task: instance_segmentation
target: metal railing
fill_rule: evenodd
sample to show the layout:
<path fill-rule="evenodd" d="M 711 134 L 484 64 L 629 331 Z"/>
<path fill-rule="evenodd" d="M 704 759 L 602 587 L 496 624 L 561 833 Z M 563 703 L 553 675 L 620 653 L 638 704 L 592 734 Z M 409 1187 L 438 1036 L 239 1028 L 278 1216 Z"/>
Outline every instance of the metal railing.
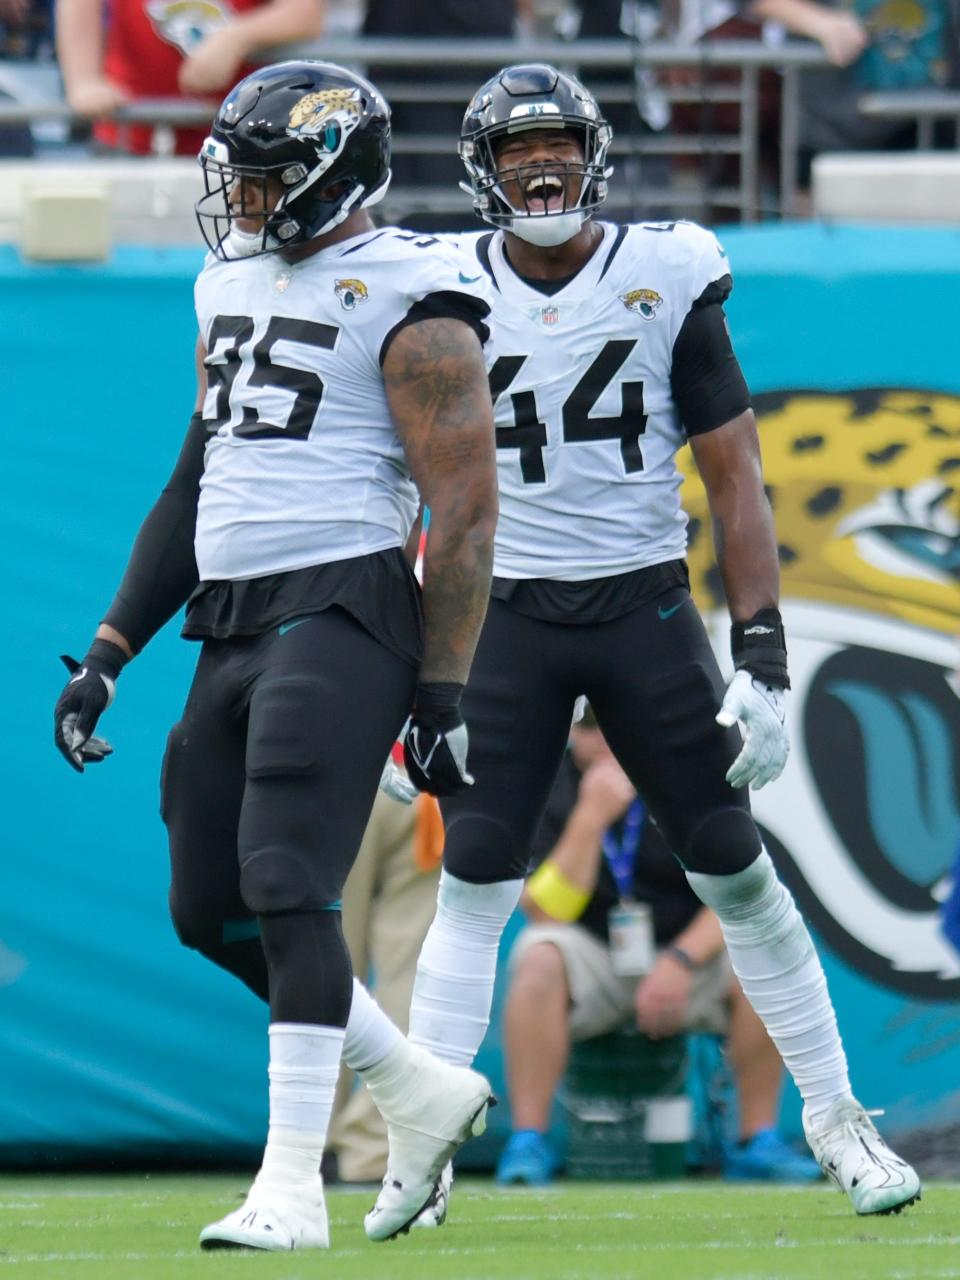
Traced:
<path fill-rule="evenodd" d="M 935 127 L 937 120 L 953 120 L 955 146 L 960 144 L 960 91 L 930 89 L 865 94 L 858 101 L 858 109 L 863 115 L 890 120 L 909 119 L 915 122 L 917 129 L 917 149 L 926 150 L 933 148 Z"/>
<path fill-rule="evenodd" d="M 611 190 L 610 207 L 624 218 L 647 217 L 651 208 L 703 217 L 736 216 L 750 222 L 763 215 L 790 216 L 797 210 L 796 163 L 799 133 L 798 74 L 803 68 L 826 65 L 821 49 L 810 42 L 790 42 L 775 48 L 750 40 L 704 40 L 693 45 L 625 40 L 556 41 L 506 40 L 446 41 L 415 39 L 333 39 L 272 50 L 271 57 L 306 56 L 337 62 L 361 71 L 375 68 L 378 85 L 394 105 L 436 103 L 464 106 L 482 77 L 513 61 L 548 61 L 581 75 L 605 106 L 637 104 L 639 92 L 657 93 L 668 106 L 699 106 L 707 117 L 718 108 L 734 108 L 736 129 L 683 132 L 671 127 L 659 132 L 639 127 L 616 132 L 610 156 L 620 171 Z M 145 123 L 155 126 L 155 154 L 170 154 L 173 127 L 206 124 L 212 115 L 209 100 L 139 100 L 118 110 L 113 118 L 121 124 Z M 393 219 L 414 214 L 457 215 L 470 222 L 469 200 L 445 179 L 443 184 L 393 184 L 385 208 Z M 761 175 L 759 142 L 760 76 L 771 69 L 780 77 L 779 174 Z M 34 103 L 0 102 L 0 124 L 56 121 L 73 122 L 75 117 L 64 102 Z M 394 137 L 395 154 L 432 157 L 455 155 L 456 138 L 446 133 L 406 133 L 401 130 Z M 677 68 L 696 73 L 691 84 L 670 84 L 660 73 Z M 731 77 L 720 84 L 708 80 L 714 70 Z M 420 74 L 416 80 L 408 79 L 413 68 Z M 675 163 L 686 157 L 686 168 Z"/>

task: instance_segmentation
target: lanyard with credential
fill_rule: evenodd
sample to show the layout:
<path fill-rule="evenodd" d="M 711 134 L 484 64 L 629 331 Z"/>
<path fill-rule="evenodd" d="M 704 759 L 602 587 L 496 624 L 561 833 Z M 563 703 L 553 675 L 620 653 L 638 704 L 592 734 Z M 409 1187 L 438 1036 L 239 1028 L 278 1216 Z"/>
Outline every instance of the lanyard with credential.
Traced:
<path fill-rule="evenodd" d="M 633 898 L 633 875 L 634 865 L 646 816 L 646 807 L 641 799 L 635 798 L 624 816 L 619 840 L 615 838 L 612 829 L 608 829 L 602 840 L 603 852 L 615 880 L 620 900 L 625 901 Z"/>

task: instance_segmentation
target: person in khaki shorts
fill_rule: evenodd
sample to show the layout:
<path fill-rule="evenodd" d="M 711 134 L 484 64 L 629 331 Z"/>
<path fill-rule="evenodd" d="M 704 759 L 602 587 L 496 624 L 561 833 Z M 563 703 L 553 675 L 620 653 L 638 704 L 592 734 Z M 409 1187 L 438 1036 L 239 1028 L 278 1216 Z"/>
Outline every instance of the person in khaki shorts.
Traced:
<path fill-rule="evenodd" d="M 498 1182 L 540 1184 L 550 1180 L 557 1164 L 546 1137 L 553 1095 L 564 1073 L 570 1043 L 612 1031 L 631 1019 L 652 1039 L 692 1030 L 723 1034 L 738 1096 L 741 1140 L 725 1157 L 726 1176 L 792 1181 L 817 1178 L 820 1170 L 810 1157 L 798 1155 L 780 1139 L 775 1127 L 783 1067 L 776 1049 L 743 994 L 725 952 L 718 918 L 692 894 L 681 868 L 645 816 L 643 806 L 591 718 L 572 728 L 571 746 L 560 769 L 534 846 L 532 869 L 520 903 L 531 921 L 518 936 L 510 957 L 510 985 L 504 1017 L 504 1043 L 513 1132 L 497 1166 Z"/>
<path fill-rule="evenodd" d="M 412 804 L 402 803 L 381 791 L 377 795 L 357 858 L 346 881 L 342 901 L 342 928 L 356 977 L 373 986 L 379 1006 L 402 1031 L 406 1032 L 417 958 L 435 911 L 443 843 L 442 820 L 435 799 L 426 793 L 418 794 Z M 388 1149 L 386 1126 L 367 1088 L 353 1088 L 354 1075 L 343 1067 L 337 1091 L 327 1148 L 336 1154 L 338 1179 L 347 1182 L 381 1182 L 386 1168 Z"/>

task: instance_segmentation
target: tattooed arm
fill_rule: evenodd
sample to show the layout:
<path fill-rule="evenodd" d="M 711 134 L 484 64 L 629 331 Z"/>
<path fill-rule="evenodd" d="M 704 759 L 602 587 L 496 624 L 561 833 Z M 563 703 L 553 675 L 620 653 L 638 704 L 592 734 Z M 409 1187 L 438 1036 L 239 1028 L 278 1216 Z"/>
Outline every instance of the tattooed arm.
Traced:
<path fill-rule="evenodd" d="M 425 644 L 420 676 L 421 684 L 431 682 L 465 684 L 488 604 L 492 569 L 493 541 L 498 509 L 494 429 L 488 381 L 479 339 L 467 323 L 451 318 L 430 318 L 405 326 L 392 341 L 382 365 L 389 407 L 424 505 L 431 511 L 424 565 Z"/>

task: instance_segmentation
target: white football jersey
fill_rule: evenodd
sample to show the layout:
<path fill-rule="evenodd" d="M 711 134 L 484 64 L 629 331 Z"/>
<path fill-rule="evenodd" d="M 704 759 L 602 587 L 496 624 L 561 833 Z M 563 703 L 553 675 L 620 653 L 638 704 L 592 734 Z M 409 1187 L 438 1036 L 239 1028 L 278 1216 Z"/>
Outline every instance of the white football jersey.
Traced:
<path fill-rule="evenodd" d="M 227 263 L 210 256 L 196 281 L 195 300 L 200 334 L 207 349 L 208 390 L 202 410 L 212 432 L 207 445 L 196 527 L 196 558 L 201 581 L 251 578 L 344 559 L 404 545 L 418 508 L 418 495 L 388 409 L 381 369 L 383 341 L 416 304 L 432 294 L 451 291 L 489 300 L 487 275 L 448 242 L 390 227 L 345 240 L 292 265 L 276 254 Z"/>
<path fill-rule="evenodd" d="M 603 223 L 604 240 L 586 265 L 564 288 L 549 297 L 521 280 L 505 257 L 502 232 L 451 236 L 489 274 L 493 287 L 491 387 L 494 395 L 500 498 L 494 572 L 506 578 L 547 578 L 575 581 L 604 577 L 682 557 L 686 549 L 686 518 L 678 499 L 681 479 L 674 457 L 686 438 L 673 401 L 670 379 L 674 342 L 693 304 L 711 283 L 730 276 L 728 260 L 713 234 L 690 222 L 619 226 Z"/>

